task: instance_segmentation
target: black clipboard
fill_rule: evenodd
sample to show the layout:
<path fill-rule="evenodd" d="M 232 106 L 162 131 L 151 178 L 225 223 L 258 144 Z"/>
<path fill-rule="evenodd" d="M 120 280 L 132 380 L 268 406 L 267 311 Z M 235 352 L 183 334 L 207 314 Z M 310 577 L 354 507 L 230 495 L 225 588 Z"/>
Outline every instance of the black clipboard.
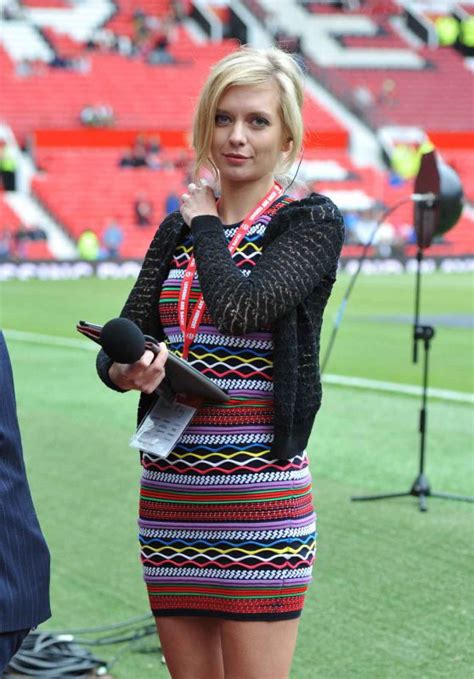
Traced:
<path fill-rule="evenodd" d="M 206 401 L 225 402 L 229 400 L 230 396 L 207 377 L 194 368 L 186 361 L 169 351 L 165 367 L 166 376 L 165 381 L 174 394 L 184 394 L 198 397 Z M 76 330 L 96 343 L 101 346 L 100 337 L 102 326 L 80 320 L 76 326 Z M 159 350 L 159 342 L 154 338 L 145 334 L 145 348 L 157 354 Z"/>

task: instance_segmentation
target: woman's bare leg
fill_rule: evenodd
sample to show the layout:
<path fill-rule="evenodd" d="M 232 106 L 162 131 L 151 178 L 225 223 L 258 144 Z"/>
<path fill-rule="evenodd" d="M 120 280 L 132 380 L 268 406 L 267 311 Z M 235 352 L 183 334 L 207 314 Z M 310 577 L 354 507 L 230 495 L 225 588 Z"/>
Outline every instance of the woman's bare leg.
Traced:
<path fill-rule="evenodd" d="M 217 619 L 202 617 L 169 616 L 155 619 L 162 650 L 172 679 L 224 679 L 224 669 L 219 625 L 221 621 Z"/>
<path fill-rule="evenodd" d="M 261 622 L 220 621 L 225 679 L 288 679 L 296 643 L 299 619 L 294 619 L 283 621 Z"/>

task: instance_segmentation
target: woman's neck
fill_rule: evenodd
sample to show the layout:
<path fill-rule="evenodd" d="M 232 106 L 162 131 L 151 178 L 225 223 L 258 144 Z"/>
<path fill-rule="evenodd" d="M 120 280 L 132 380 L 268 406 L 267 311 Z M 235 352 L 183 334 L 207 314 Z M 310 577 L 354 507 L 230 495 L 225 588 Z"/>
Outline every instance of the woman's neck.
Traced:
<path fill-rule="evenodd" d="M 267 176 L 256 182 L 247 183 L 245 182 L 225 183 L 221 184 L 221 196 L 219 200 L 218 207 L 219 216 L 223 224 L 235 224 L 243 220 L 246 216 L 258 203 L 272 187 L 275 179 L 271 176 Z"/>

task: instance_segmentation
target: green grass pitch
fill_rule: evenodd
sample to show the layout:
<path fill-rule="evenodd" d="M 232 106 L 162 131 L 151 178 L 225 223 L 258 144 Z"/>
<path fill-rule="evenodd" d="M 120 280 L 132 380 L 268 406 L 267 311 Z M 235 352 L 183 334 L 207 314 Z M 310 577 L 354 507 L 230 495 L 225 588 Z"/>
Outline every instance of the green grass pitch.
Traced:
<path fill-rule="evenodd" d="M 302 621 L 291 679 L 380 679 L 443 678 L 464 679 L 472 674 L 473 590 L 472 586 L 473 516 L 471 504 L 429 498 L 429 512 L 420 514 L 414 497 L 367 503 L 350 503 L 351 494 L 408 490 L 418 471 L 418 397 L 328 385 L 309 446 L 318 516 L 318 558 Z M 101 323 L 118 314 L 132 281 L 103 281 L 89 279 L 76 282 L 5 282 L 0 289 L 0 327 L 37 335 L 35 342 L 6 333 L 14 368 L 19 415 L 32 494 L 52 553 L 52 618 L 43 628 L 56 630 L 103 625 L 122 621 L 148 612 L 138 555 L 136 519 L 140 470 L 136 452 L 126 445 L 135 419 L 136 395 L 111 393 L 95 378 L 94 351 L 42 341 L 40 334 L 82 340 L 73 328 L 80 318 Z M 421 384 L 422 364 L 411 363 L 411 327 L 414 298 L 414 278 L 409 276 L 364 276 L 357 281 L 327 368 L 329 373 L 416 385 Z M 472 332 L 465 323 L 473 307 L 471 276 L 430 274 L 423 277 L 421 306 L 422 320 L 433 321 L 437 332 L 431 348 L 430 383 L 431 387 L 469 393 L 473 391 Z M 471 404 L 429 399 L 426 471 L 433 490 L 465 494 L 474 493 L 472 458 L 473 413 Z M 157 653 L 158 641 L 150 638 L 124 650 L 112 673 L 118 679 L 140 679 L 169 676 Z M 341 275 L 327 311 L 322 350 L 324 354 L 332 322 L 349 279 Z M 106 660 L 121 652 L 120 646 L 93 650 Z"/>

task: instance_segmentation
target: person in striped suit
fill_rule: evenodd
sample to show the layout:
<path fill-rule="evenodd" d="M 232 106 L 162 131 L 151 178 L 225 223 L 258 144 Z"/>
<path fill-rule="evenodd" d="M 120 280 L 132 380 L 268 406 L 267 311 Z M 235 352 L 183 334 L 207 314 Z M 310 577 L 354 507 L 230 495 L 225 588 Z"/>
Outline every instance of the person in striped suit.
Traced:
<path fill-rule="evenodd" d="M 51 616 L 49 598 L 50 556 L 37 519 L 27 480 L 23 457 L 21 439 L 17 416 L 13 376 L 7 346 L 2 332 L 0 331 L 0 610 L 0 676 L 30 630 Z"/>

